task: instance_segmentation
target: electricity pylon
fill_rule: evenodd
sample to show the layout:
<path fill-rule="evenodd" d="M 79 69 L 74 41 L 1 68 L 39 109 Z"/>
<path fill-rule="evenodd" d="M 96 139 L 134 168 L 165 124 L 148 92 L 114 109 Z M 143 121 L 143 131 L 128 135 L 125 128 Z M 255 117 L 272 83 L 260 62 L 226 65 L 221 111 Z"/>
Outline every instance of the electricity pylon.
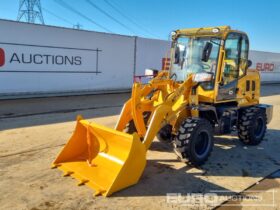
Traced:
<path fill-rule="evenodd" d="M 19 7 L 17 21 L 25 20 L 26 22 L 31 23 L 36 23 L 37 19 L 39 23 L 44 24 L 44 21 L 42 13 L 41 4 L 40 0 L 20 0 L 19 3 Z"/>

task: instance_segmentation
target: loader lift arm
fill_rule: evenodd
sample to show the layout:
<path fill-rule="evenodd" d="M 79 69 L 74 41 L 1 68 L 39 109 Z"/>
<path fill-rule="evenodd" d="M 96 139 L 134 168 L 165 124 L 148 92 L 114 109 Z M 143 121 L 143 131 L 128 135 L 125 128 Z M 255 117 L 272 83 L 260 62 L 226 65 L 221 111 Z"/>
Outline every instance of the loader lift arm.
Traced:
<path fill-rule="evenodd" d="M 181 96 L 188 96 L 191 89 L 191 88 L 194 84 L 193 85 L 192 74 L 188 79 L 181 84 L 179 88 L 178 88 L 168 96 L 164 102 L 156 107 L 151 118 L 151 120 L 144 138 L 143 142 L 146 148 L 146 150 L 148 150 L 153 140 L 160 128 L 174 119 L 179 112 L 185 109 L 188 103 L 189 99 L 185 97 L 185 102 L 181 103 L 179 107 L 174 106 Z"/>
<path fill-rule="evenodd" d="M 169 94 L 167 89 L 168 85 L 174 83 L 174 81 L 170 79 L 168 80 L 162 80 L 161 77 L 169 77 L 168 72 L 162 72 L 156 77 L 150 81 L 150 83 L 143 86 L 139 83 L 134 83 L 132 91 L 132 97 L 126 102 L 124 106 L 117 124 L 115 129 L 121 131 L 125 128 L 126 124 L 132 119 L 133 119 L 139 137 L 143 137 L 143 142 L 147 150 L 158 132 L 162 127 L 173 120 L 177 118 L 177 114 L 186 108 L 189 101 L 190 90 L 195 84 L 192 79 L 192 75 L 179 86 L 175 91 L 173 89 Z M 160 93 L 150 99 L 145 97 L 154 89 L 160 92 L 163 96 L 163 101 L 159 104 L 154 105 L 156 100 L 158 100 L 158 96 Z M 145 125 L 143 117 L 143 113 L 148 111 L 153 113 L 150 115 L 149 125 Z M 174 106 L 182 96 L 184 96 L 183 101 L 179 102 L 179 106 Z M 149 128 L 146 131 L 146 126 Z"/>

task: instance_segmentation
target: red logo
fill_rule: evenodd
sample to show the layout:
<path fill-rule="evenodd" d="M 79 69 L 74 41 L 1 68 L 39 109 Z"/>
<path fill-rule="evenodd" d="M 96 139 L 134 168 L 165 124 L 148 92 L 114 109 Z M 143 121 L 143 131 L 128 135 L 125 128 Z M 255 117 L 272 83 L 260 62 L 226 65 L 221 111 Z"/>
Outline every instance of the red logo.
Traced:
<path fill-rule="evenodd" d="M 256 69 L 259 71 L 265 72 L 274 71 L 275 66 L 274 63 L 257 63 L 256 65 Z"/>
<path fill-rule="evenodd" d="M 0 50 L 0 67 L 2 67 L 5 63 L 5 53 L 3 49 L 1 47 Z"/>

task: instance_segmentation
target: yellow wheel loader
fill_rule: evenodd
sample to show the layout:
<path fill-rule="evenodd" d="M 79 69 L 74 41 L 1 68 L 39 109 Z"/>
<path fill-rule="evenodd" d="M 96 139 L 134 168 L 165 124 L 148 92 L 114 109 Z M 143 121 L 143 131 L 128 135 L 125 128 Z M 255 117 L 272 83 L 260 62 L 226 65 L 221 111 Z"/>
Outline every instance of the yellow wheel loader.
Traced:
<path fill-rule="evenodd" d="M 124 105 L 115 129 L 108 128 L 85 120 L 79 116 L 74 134 L 55 160 L 52 166 L 63 171 L 65 176 L 71 176 L 79 180 L 78 186 L 84 184 L 94 189 L 96 195 L 108 196 L 117 191 L 137 183 L 141 176 L 146 164 L 146 153 L 156 135 L 160 140 L 173 142 L 175 152 L 181 160 L 194 166 L 202 165 L 208 159 L 213 147 L 214 135 L 222 135 L 237 131 L 240 140 L 247 145 L 258 145 L 264 137 L 268 124 L 271 120 L 272 114 L 272 105 L 259 104 L 260 90 L 260 77 L 258 71 L 248 69 L 252 63 L 248 58 L 249 46 L 249 41 L 246 34 L 232 29 L 228 26 L 176 30 L 172 33 L 171 62 L 170 69 L 161 71 L 149 70 L 146 75 L 151 79 L 146 85 L 136 81 L 133 85 L 131 98 Z"/>

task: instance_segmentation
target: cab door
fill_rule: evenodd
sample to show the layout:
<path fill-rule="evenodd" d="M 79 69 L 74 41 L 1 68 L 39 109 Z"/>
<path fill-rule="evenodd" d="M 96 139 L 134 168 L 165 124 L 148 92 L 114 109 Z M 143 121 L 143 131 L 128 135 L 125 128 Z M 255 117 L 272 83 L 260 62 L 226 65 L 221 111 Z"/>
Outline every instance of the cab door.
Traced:
<path fill-rule="evenodd" d="M 240 60 L 242 45 L 243 35 L 238 33 L 229 33 L 225 41 L 225 45 L 224 50 L 225 50 L 224 67 L 221 71 L 221 80 L 218 86 L 218 88 L 217 101 L 232 100 L 236 99 L 237 91 L 237 87 L 238 79 L 240 75 L 240 66 L 241 58 Z"/>

